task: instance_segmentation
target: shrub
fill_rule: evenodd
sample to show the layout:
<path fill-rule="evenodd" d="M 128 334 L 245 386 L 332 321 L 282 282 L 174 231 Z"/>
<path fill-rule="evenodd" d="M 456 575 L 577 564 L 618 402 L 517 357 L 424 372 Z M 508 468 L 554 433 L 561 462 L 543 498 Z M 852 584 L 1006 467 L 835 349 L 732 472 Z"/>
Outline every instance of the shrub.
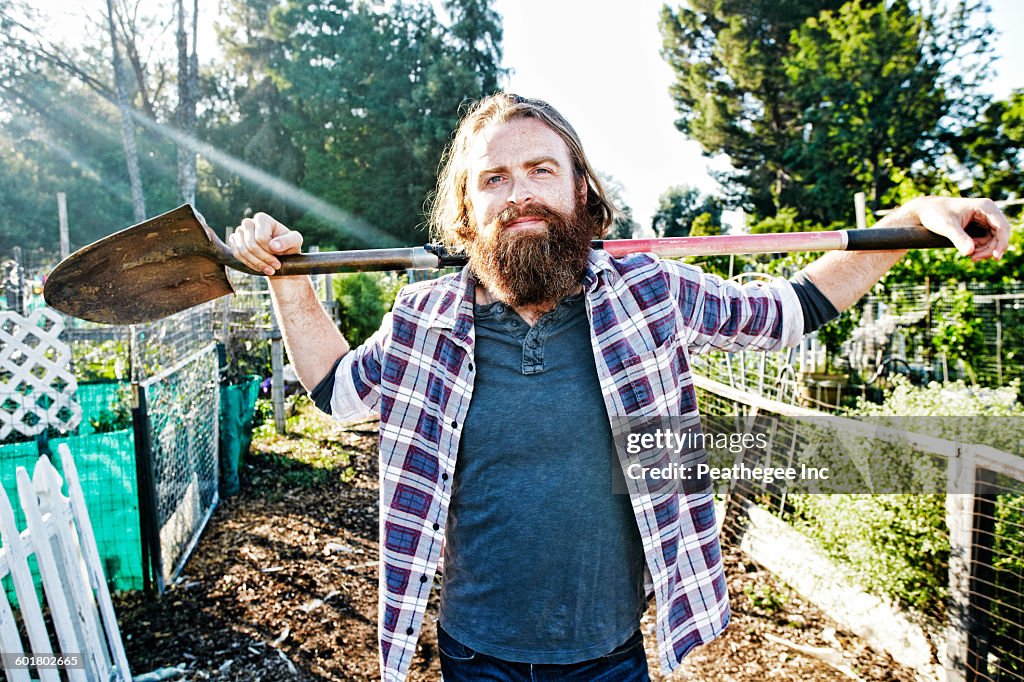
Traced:
<path fill-rule="evenodd" d="M 357 346 L 371 336 L 379 327 L 384 316 L 391 308 L 399 290 L 406 282 L 404 275 L 396 275 L 389 273 L 365 273 L 361 272 L 336 276 L 334 283 L 335 294 L 340 310 L 340 329 L 351 346 Z"/>
<path fill-rule="evenodd" d="M 817 541 L 827 555 L 851 568 L 864 588 L 938 618 L 944 614 L 948 580 L 949 537 L 945 519 L 946 494 L 919 494 L 915 495 L 790 495 L 794 524 Z M 862 400 L 851 413 L 898 419 L 897 426 L 942 438 L 986 444 L 1015 453 L 1023 435 L 1017 419 L 1003 419 L 993 428 L 993 421 L 976 417 L 1024 417 L 1024 407 L 1017 401 L 1018 385 L 995 389 L 970 387 L 961 382 L 914 387 L 907 380 L 897 376 L 894 387 L 881 406 Z M 1008 494 L 996 498 L 996 525 L 993 551 L 1002 580 L 1019 580 L 1024 573 L 1024 561 L 1018 559 L 1024 546 L 1024 504 L 1020 495 Z M 1024 609 L 1024 598 L 1016 594 L 1017 604 L 997 604 L 995 611 Z M 971 419 L 936 419 L 940 416 L 975 417 Z M 878 454 L 887 457 L 884 446 Z M 1010 593 L 1020 588 L 1007 588 Z"/>

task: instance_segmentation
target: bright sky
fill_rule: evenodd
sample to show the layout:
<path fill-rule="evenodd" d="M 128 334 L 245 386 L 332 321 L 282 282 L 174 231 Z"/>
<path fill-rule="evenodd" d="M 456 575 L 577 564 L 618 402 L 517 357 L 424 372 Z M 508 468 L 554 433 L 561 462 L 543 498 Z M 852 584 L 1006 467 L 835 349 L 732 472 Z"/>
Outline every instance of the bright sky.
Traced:
<path fill-rule="evenodd" d="M 687 184 L 708 192 L 716 188 L 708 172 L 709 167 L 727 168 L 725 159 L 710 160 L 701 155 L 698 143 L 689 141 L 673 127 L 676 115 L 667 91 L 673 75 L 659 54 L 661 39 L 657 26 L 661 0 L 495 0 L 494 6 L 504 19 L 504 66 L 513 69 L 509 90 L 527 96 L 544 98 L 561 111 L 576 128 L 596 169 L 619 180 L 625 188 L 625 199 L 641 226 L 647 229 L 659 195 L 672 185 Z M 1010 33 L 1013 26 L 1024 26 L 1024 3 L 1019 0 L 989 0 L 992 7 L 991 21 L 1000 32 L 994 40 L 997 76 L 989 83 L 990 94 L 1001 98 L 1024 85 L 1024 42 Z M 61 33 L 77 34 L 84 14 L 102 16 L 99 0 L 87 3 L 59 0 L 47 5 Z M 201 59 L 206 60 L 214 51 L 211 13 L 214 3 L 201 2 Z M 167 31 L 167 41 L 173 40 L 173 32 Z"/>
<path fill-rule="evenodd" d="M 628 3 L 606 0 L 496 0 L 495 7 L 504 17 L 505 66 L 514 69 L 509 88 L 519 94 L 545 99 L 561 111 L 577 130 L 594 167 L 624 183 L 626 200 L 641 226 L 648 227 L 659 195 L 672 185 L 687 184 L 709 192 L 716 184 L 707 171 L 713 160 L 701 156 L 699 144 L 688 140 L 673 126 L 677 116 L 667 91 L 673 75 L 659 54 L 661 39 L 657 26 L 661 0 L 634 0 Z M 990 94 L 1005 98 L 1013 88 L 1024 87 L 1024 41 L 1011 34 L 1012 26 L 1024 27 L 1024 3 L 1019 0 L 991 0 L 993 25 L 1002 32 L 995 39 L 998 75 L 990 84 Z M 714 168 L 728 167 L 716 158 Z"/>

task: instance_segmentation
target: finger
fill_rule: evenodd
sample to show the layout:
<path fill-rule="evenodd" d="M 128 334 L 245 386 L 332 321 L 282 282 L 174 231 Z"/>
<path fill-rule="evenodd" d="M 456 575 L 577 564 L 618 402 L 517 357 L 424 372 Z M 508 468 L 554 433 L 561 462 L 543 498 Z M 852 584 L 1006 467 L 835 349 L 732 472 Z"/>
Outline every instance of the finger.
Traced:
<path fill-rule="evenodd" d="M 236 258 L 244 265 L 258 272 L 263 271 L 265 265 L 250 254 L 244 240 L 244 236 L 245 230 L 240 226 L 229 238 L 229 243 Z"/>
<path fill-rule="evenodd" d="M 263 246 L 256 241 L 255 232 L 247 230 L 243 232 L 242 238 L 246 248 L 251 257 L 259 262 L 259 267 L 254 268 L 268 275 L 273 275 L 280 264 L 275 257 L 263 248 Z"/>
<path fill-rule="evenodd" d="M 288 231 L 287 233 L 277 236 L 271 240 L 269 245 L 273 253 L 280 255 L 299 253 L 303 242 L 303 238 L 300 232 L 294 231 Z"/>
<path fill-rule="evenodd" d="M 960 255 L 965 256 L 971 255 L 975 252 L 976 246 L 973 238 L 969 236 L 959 222 L 952 214 L 944 213 L 935 217 L 936 226 L 933 228 L 931 224 L 925 223 L 926 227 L 947 237 L 957 249 Z"/>
<path fill-rule="evenodd" d="M 278 234 L 282 230 L 287 230 L 268 214 L 260 212 L 253 215 L 253 220 L 255 227 L 254 234 L 256 242 L 268 248 L 270 240 Z"/>
<path fill-rule="evenodd" d="M 983 243 L 977 244 L 974 252 L 971 256 L 972 261 L 976 262 L 988 258 L 992 257 L 997 243 L 995 239 L 988 239 Z"/>
<path fill-rule="evenodd" d="M 994 231 L 994 245 L 993 254 L 995 258 L 1001 258 L 1005 253 L 1009 244 L 1009 240 L 1012 228 L 1007 218 L 991 200 L 984 200 L 977 211 Z"/>

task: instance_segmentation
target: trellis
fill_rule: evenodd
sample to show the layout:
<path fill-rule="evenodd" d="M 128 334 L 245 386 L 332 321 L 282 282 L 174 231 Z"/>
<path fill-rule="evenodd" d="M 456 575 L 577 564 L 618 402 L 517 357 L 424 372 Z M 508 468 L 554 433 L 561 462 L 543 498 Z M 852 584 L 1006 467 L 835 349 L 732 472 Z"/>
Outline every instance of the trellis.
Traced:
<path fill-rule="evenodd" d="M 35 436 L 52 427 L 66 432 L 77 427 L 82 417 L 81 407 L 73 400 L 78 385 L 70 366 L 70 347 L 59 338 L 65 326 L 61 315 L 50 309 L 36 309 L 27 318 L 13 311 L 0 311 L 0 441 L 14 432 L 27 436 Z"/>

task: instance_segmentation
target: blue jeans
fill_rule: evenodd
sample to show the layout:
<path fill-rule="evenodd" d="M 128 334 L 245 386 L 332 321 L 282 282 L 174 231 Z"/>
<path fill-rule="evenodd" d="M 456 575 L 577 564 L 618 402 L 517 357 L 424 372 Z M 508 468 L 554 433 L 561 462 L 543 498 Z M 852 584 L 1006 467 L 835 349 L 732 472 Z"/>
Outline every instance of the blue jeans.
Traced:
<path fill-rule="evenodd" d="M 648 667 L 641 634 L 638 629 L 625 643 L 607 655 L 579 663 L 563 665 L 510 662 L 479 653 L 461 644 L 438 625 L 438 642 L 443 682 L 649 682 Z"/>

